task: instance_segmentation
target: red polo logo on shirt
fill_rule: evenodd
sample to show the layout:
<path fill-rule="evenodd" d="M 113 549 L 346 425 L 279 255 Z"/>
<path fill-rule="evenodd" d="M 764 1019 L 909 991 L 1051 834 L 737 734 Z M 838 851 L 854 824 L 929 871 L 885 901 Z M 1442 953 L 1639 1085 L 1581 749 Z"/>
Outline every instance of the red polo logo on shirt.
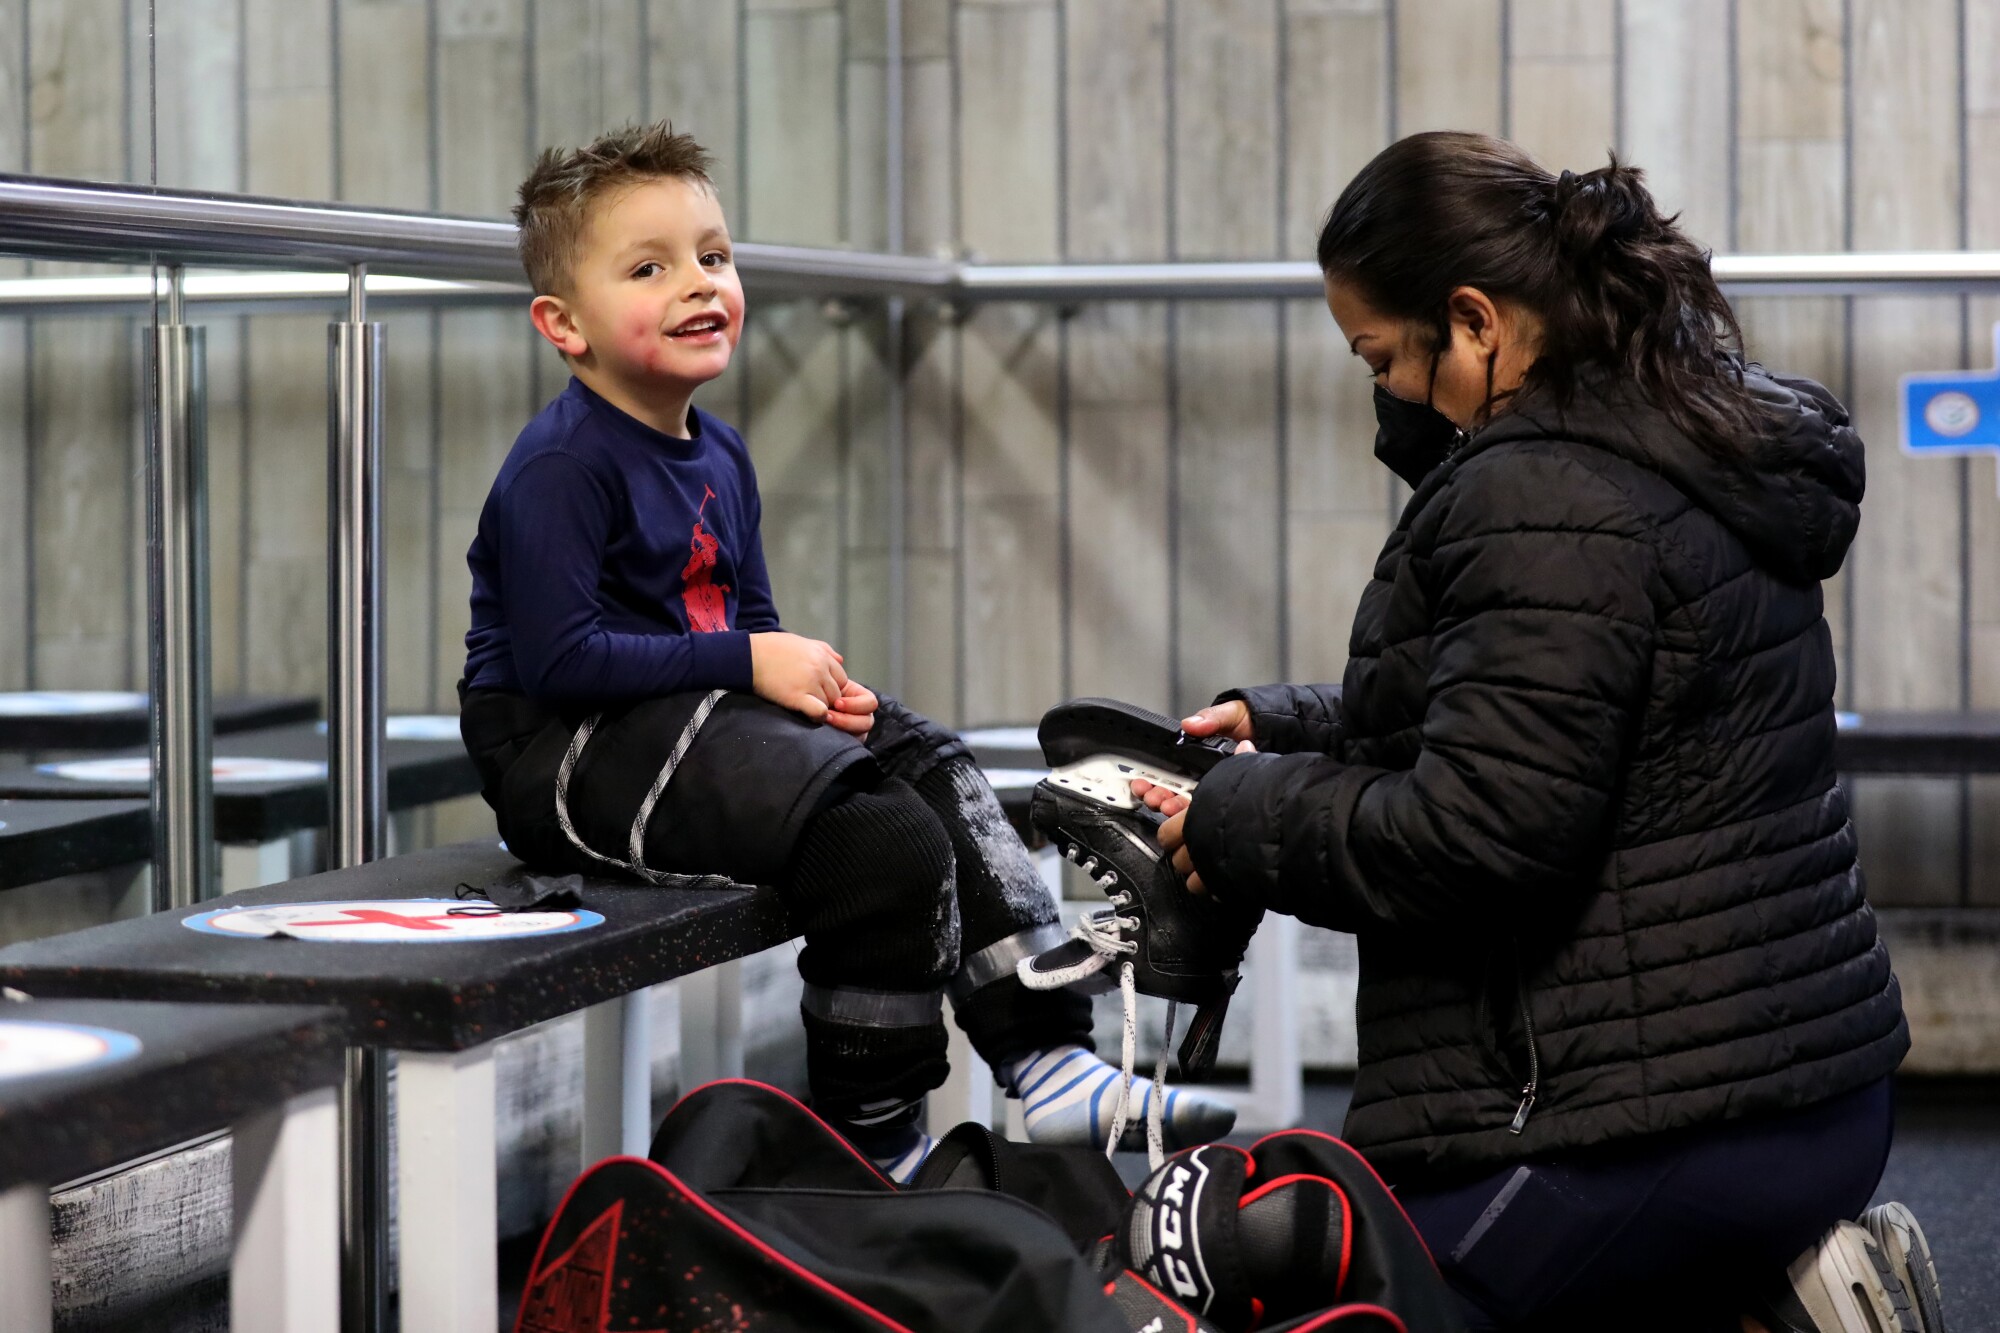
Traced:
<path fill-rule="evenodd" d="M 706 530 L 701 521 L 708 499 L 716 498 L 713 490 L 705 486 L 705 495 L 693 529 L 690 558 L 681 573 L 683 581 L 683 599 L 690 630 L 694 632 L 715 632 L 729 630 L 725 595 L 729 587 L 712 582 L 720 543 L 714 534 Z"/>

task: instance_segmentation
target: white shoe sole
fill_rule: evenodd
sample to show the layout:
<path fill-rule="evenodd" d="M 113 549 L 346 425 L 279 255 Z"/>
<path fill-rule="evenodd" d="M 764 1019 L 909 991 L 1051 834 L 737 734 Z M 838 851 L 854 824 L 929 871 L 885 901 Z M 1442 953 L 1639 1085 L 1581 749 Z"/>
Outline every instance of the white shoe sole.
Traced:
<path fill-rule="evenodd" d="M 1796 1260 L 1787 1271 L 1794 1293 L 1819 1333 L 1923 1333 L 1914 1309 L 1888 1259 L 1865 1228 L 1855 1223 L 1842 1221 L 1829 1231 L 1819 1244 Z"/>
<path fill-rule="evenodd" d="M 1902 1282 L 1918 1316 L 1923 1333 L 1947 1333 L 1942 1310 L 1942 1298 L 1932 1253 L 1922 1230 L 1911 1211 L 1901 1203 L 1891 1202 L 1869 1210 L 1860 1219 Z"/>

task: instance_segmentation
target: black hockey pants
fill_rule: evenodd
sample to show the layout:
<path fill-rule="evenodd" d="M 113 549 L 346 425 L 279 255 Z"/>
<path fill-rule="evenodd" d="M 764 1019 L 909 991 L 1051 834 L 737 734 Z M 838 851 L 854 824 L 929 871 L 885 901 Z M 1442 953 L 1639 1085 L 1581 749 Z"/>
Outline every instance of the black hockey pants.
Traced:
<path fill-rule="evenodd" d="M 553 713 L 516 694 L 474 690 L 463 694 L 462 732 L 509 848 L 530 865 L 552 872 L 714 874 L 777 887 L 806 943 L 800 955 L 809 1076 L 816 1105 L 835 1118 L 857 1114 L 860 1107 L 918 1096 L 942 1082 L 946 1069 L 941 992 L 949 987 L 958 1020 L 982 1056 L 993 1064 L 1068 1041 L 1089 1046 L 1089 1002 L 1066 992 L 1030 992 L 1014 978 L 1015 961 L 1060 939 L 1056 904 L 965 747 L 951 732 L 885 697 L 865 744 L 746 693 L 680 694 L 592 714 Z M 684 749 L 663 791 L 652 791 L 677 747 Z M 632 830 L 652 798 L 637 839 Z"/>

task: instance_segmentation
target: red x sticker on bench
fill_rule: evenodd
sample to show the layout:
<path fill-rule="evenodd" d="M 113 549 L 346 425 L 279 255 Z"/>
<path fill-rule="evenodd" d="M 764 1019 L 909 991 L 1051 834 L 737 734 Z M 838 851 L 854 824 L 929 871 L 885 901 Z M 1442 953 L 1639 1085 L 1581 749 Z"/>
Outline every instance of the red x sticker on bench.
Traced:
<path fill-rule="evenodd" d="M 458 942 L 542 936 L 591 928 L 604 922 L 602 915 L 584 908 L 506 913 L 485 904 L 448 899 L 410 899 L 306 902 L 225 908 L 192 915 L 182 923 L 196 931 L 240 938 L 281 938 L 350 943 Z"/>

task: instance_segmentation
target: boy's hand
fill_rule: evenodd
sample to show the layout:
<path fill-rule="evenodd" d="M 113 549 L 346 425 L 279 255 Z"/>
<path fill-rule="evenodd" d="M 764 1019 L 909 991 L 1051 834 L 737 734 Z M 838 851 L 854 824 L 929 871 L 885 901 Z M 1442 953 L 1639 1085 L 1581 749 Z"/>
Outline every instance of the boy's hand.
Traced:
<path fill-rule="evenodd" d="M 866 687 L 850 679 L 843 687 L 841 695 L 823 719 L 827 724 L 858 738 L 865 737 L 872 727 L 873 715 L 879 704 L 877 696 Z"/>
<path fill-rule="evenodd" d="M 825 642 L 782 631 L 751 633 L 750 638 L 753 672 L 753 691 L 759 696 L 814 720 L 825 720 L 849 683 L 842 666 L 843 657 Z"/>

